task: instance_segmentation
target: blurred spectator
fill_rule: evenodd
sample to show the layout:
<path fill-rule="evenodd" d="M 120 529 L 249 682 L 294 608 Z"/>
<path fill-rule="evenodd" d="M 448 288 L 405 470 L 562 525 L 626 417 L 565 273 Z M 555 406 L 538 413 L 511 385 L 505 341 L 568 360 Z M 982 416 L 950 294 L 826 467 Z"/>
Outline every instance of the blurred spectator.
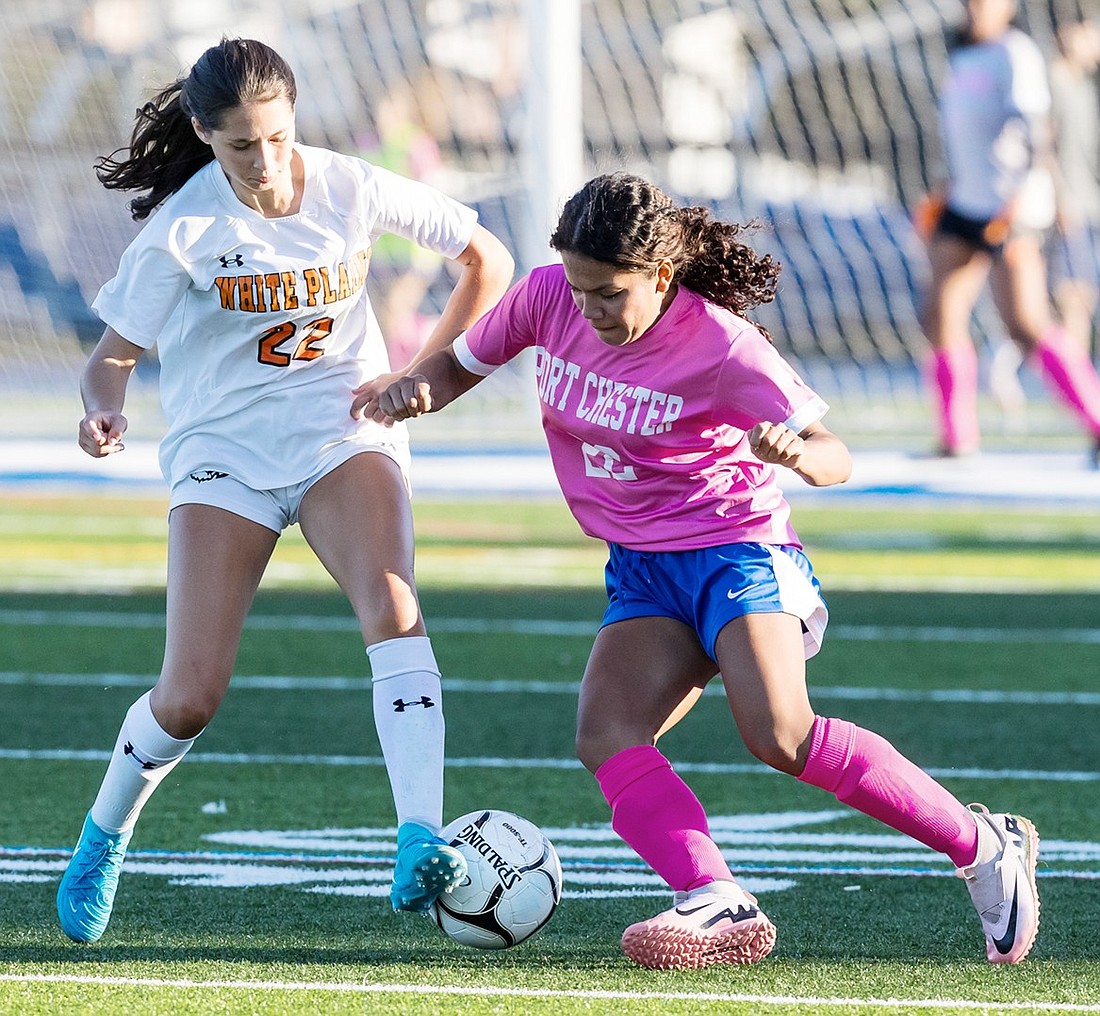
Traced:
<path fill-rule="evenodd" d="M 424 312 L 423 304 L 431 286 L 443 268 L 443 258 L 396 235 L 387 233 L 373 238 L 368 280 L 372 302 L 378 309 L 379 322 L 393 370 L 399 370 L 411 360 L 432 328 L 436 318 Z M 416 96 L 411 86 L 403 85 L 390 92 L 377 103 L 375 115 L 376 135 L 361 142 L 361 154 L 367 161 L 404 176 L 431 184 L 438 182 L 442 162 L 438 145 L 425 127 L 418 111 Z"/>

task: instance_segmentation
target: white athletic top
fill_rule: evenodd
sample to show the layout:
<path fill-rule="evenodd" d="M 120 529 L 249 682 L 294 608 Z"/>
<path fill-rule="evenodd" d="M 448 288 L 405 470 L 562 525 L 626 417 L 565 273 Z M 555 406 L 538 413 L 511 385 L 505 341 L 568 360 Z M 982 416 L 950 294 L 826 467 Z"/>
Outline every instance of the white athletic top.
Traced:
<path fill-rule="evenodd" d="M 1097 224 L 1100 220 L 1100 97 L 1097 90 L 1097 83 L 1092 75 L 1079 76 L 1074 74 L 1061 61 L 1054 64 L 1051 70 L 1052 113 L 1059 167 L 1062 175 L 1062 201 L 1088 223 Z"/>
<path fill-rule="evenodd" d="M 1048 169 L 1035 163 L 1051 101 L 1043 56 L 1033 39 L 1012 27 L 996 40 L 977 44 L 963 44 L 950 51 L 947 76 L 940 93 L 940 119 L 948 176 L 947 205 L 958 213 L 976 219 L 992 219 L 1014 195 L 1018 195 L 1015 220 L 1029 228 L 1045 229 L 1053 223 L 1055 212 L 1054 184 Z"/>
<path fill-rule="evenodd" d="M 169 427 L 160 449 L 161 467 L 170 485 L 197 468 L 221 469 L 255 489 L 274 489 L 299 482 L 321 471 L 343 442 L 397 446 L 402 454 L 409 440 L 403 424 L 390 428 L 349 417 L 353 387 L 390 369 L 385 344 L 365 289 L 373 235 L 392 232 L 451 259 L 469 244 L 477 213 L 432 188 L 351 157 L 318 148 L 295 145 L 305 167 L 304 195 L 298 213 L 270 220 L 240 202 L 216 160 L 205 166 L 159 208 L 122 256 L 117 275 L 102 287 L 92 306 L 104 322 L 129 341 L 147 348 L 157 344 L 161 363 L 160 394 Z"/>
<path fill-rule="evenodd" d="M 618 346 L 604 344 L 576 307 L 561 264 L 535 269 L 453 344 L 455 354 L 466 371 L 485 376 L 527 347 L 534 347 L 536 380 L 544 430 L 557 480 L 573 514 L 588 535 L 643 551 L 689 550 L 743 541 L 800 546 L 774 467 L 754 457 L 747 434 L 759 422 L 782 422 L 798 433 L 823 417 L 828 408 L 754 326 L 681 285 L 663 315 L 634 341 Z"/>

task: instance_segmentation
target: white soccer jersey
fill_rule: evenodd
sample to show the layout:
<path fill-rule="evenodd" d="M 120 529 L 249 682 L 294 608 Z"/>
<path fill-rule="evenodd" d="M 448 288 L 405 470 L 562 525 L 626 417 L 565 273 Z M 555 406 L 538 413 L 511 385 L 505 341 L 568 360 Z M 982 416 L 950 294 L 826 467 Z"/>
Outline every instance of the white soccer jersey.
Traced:
<path fill-rule="evenodd" d="M 961 214 L 980 220 L 995 217 L 1010 199 L 1016 198 L 1017 221 L 1033 228 L 1046 228 L 1053 222 L 1055 206 L 1053 181 L 1048 170 L 1036 162 L 1036 153 L 1046 142 L 1039 134 L 1050 111 L 1050 94 L 1043 55 L 1032 39 L 1018 29 L 1010 29 L 994 42 L 960 45 L 950 53 L 948 74 L 940 96 L 941 127 L 949 178 L 947 200 L 950 207 Z"/>
<path fill-rule="evenodd" d="M 195 468 L 223 470 L 257 490 L 289 486 L 317 473 L 342 443 L 407 445 L 405 426 L 387 427 L 349 417 L 353 387 L 390 369 L 385 345 L 365 288 L 374 234 L 393 233 L 453 259 L 469 244 L 477 213 L 432 188 L 351 157 L 296 144 L 305 167 L 304 196 L 297 214 L 269 219 L 240 202 L 217 162 L 209 163 L 164 203 L 122 255 L 117 276 L 103 286 L 92 306 L 104 322 L 129 341 L 147 348 L 157 344 L 161 365 L 160 393 L 169 426 L 160 450 L 162 469 L 170 485 Z"/>

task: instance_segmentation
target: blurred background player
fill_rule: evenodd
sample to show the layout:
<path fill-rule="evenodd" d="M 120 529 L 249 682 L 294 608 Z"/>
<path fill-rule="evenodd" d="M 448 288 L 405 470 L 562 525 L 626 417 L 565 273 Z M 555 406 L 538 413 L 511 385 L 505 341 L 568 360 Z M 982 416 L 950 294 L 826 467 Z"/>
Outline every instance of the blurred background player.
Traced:
<path fill-rule="evenodd" d="M 1096 74 L 1100 53 L 1100 29 L 1090 20 L 1070 20 L 1056 27 L 1057 52 L 1049 67 L 1057 208 L 1055 226 L 1048 243 L 1050 285 L 1055 311 L 1070 339 L 1086 351 L 1093 351 L 1093 321 L 1097 303 L 1100 248 L 1097 243 L 1100 220 L 1100 94 Z M 1024 361 L 1019 348 L 1012 342 L 997 342 L 989 367 L 989 388 L 1010 429 L 1023 429 L 1027 400 L 1018 373 Z"/>
<path fill-rule="evenodd" d="M 949 69 L 940 94 L 940 115 L 947 172 L 942 209 L 928 243 L 931 276 L 922 322 L 933 352 L 930 374 L 936 402 L 940 455 L 958 456 L 979 450 L 980 436 L 977 408 L 978 358 L 970 333 L 971 312 L 988 279 L 993 299 L 1010 339 L 1040 371 L 1057 396 L 1081 418 L 1092 437 L 1091 460 L 1095 464 L 1100 451 L 1100 379 L 1088 355 L 1052 318 L 1042 235 L 1054 222 L 1055 202 L 1049 120 L 1050 97 L 1043 57 L 1031 39 L 1011 24 L 1016 12 L 1015 0 L 969 0 L 962 34 L 949 53 Z"/>
<path fill-rule="evenodd" d="M 142 807 L 213 717 L 228 688 L 245 616 L 282 530 L 297 521 L 311 547 L 348 597 L 359 621 L 373 676 L 374 713 L 398 815 L 398 852 L 391 895 L 394 908 L 423 912 L 464 874 L 464 859 L 436 835 L 442 823 L 444 740 L 439 673 L 421 615 L 413 578 L 413 533 L 406 477 L 407 434 L 347 418 L 353 387 L 390 367 L 365 286 L 374 232 L 392 230 L 457 262 L 462 271 L 426 348 L 442 348 L 503 293 L 514 269 L 510 254 L 476 220 L 476 213 L 439 192 L 352 158 L 295 142 L 295 77 L 277 52 L 254 40 L 224 39 L 139 111 L 130 146 L 101 161 L 98 174 L 106 188 L 140 191 L 130 205 L 136 220 L 156 212 L 121 257 L 117 275 L 102 288 L 93 306 L 107 327 L 83 372 L 79 446 L 95 458 L 123 451 L 126 385 L 141 354 L 156 342 L 161 358 L 160 390 L 168 425 L 160 461 L 170 489 L 165 657 L 158 682 L 127 712 L 107 770 L 56 895 L 61 928 L 75 941 L 94 942 L 107 928 L 126 849 Z"/>
<path fill-rule="evenodd" d="M 814 487 L 842 483 L 851 471 L 849 450 L 821 421 L 828 408 L 743 314 L 774 297 L 779 268 L 738 240 L 741 227 L 713 219 L 704 207 L 679 207 L 656 186 L 626 173 L 594 178 L 567 201 L 551 241 L 564 263 L 535 269 L 465 334 L 390 386 L 372 381 L 359 390 L 351 410 L 383 422 L 441 409 L 525 349 L 533 347 L 543 426 L 559 486 L 582 529 L 610 546 L 605 575 L 609 603 L 584 673 L 578 706 L 577 751 L 609 802 L 614 830 L 662 877 L 675 894 L 673 908 L 625 929 L 622 949 L 637 963 L 654 969 L 753 963 L 770 953 L 777 932 L 754 898 L 739 886 L 710 833 L 704 808 L 655 743 L 693 707 L 707 684 L 720 672 L 738 731 L 753 756 L 948 856 L 965 880 L 983 927 L 991 963 L 1017 963 L 1027 955 L 1038 932 L 1037 834 L 1028 819 L 963 804 L 880 736 L 845 720 L 816 715 L 807 695 L 805 660 L 820 649 L 828 614 L 773 467 L 789 468 Z"/>

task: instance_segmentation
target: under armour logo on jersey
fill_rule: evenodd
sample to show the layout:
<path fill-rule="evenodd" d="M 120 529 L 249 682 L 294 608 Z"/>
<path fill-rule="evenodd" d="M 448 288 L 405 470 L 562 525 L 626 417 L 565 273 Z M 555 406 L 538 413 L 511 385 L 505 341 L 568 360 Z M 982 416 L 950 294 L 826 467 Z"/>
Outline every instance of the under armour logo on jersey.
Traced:
<path fill-rule="evenodd" d="M 417 700 L 406 702 L 402 699 L 394 700 L 393 704 L 395 712 L 400 713 L 412 706 L 421 706 L 426 709 L 434 707 L 435 703 L 430 697 L 423 695 Z"/>
<path fill-rule="evenodd" d="M 200 470 L 189 474 L 190 478 L 197 483 L 204 483 L 213 480 L 226 477 L 230 474 L 221 471 L 213 470 Z"/>
<path fill-rule="evenodd" d="M 143 770 L 149 770 L 157 768 L 158 763 L 141 759 L 136 753 L 134 748 L 131 742 L 127 741 L 124 746 L 124 755 L 128 756 L 132 756 L 133 760 L 140 765 Z"/>
<path fill-rule="evenodd" d="M 229 268 L 230 266 L 243 267 L 244 263 L 242 254 L 238 253 L 237 254 L 220 256 L 218 259 L 222 268 Z"/>

